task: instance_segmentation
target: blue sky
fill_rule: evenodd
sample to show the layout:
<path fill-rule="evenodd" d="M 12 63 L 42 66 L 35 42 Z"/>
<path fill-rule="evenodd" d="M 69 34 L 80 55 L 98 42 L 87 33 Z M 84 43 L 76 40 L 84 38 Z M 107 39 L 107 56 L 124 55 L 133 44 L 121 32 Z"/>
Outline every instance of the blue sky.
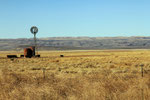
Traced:
<path fill-rule="evenodd" d="M 0 0 L 0 38 L 29 38 L 34 36 L 30 32 L 30 27 L 34 25 L 38 27 L 39 31 L 37 35 L 39 37 L 52 37 L 73 36 L 88 36 L 93 37 L 100 36 L 98 37 L 109 36 L 107 37 L 114 36 L 150 36 L 150 0 Z"/>

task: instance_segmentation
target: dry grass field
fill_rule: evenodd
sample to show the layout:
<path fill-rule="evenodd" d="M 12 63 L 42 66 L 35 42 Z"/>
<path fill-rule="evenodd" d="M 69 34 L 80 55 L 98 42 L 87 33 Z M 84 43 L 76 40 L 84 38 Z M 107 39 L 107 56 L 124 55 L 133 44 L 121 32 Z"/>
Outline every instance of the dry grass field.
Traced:
<path fill-rule="evenodd" d="M 18 54 L 18 57 L 22 52 L 0 52 L 0 100 L 150 100 L 150 50 L 99 50 L 91 51 L 44 51 L 38 52 L 41 54 L 41 58 L 31 58 L 7 59 L 5 58 L 7 54 Z M 144 70 L 144 77 L 141 76 L 141 66 Z M 60 55 L 64 55 L 64 57 L 59 57 Z"/>

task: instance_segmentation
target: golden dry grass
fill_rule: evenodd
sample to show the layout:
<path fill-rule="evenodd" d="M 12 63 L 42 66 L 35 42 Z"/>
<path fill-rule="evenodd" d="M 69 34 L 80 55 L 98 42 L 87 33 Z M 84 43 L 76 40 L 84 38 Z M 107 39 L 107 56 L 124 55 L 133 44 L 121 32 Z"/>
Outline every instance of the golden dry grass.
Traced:
<path fill-rule="evenodd" d="M 3 100 L 143 100 L 150 100 L 150 50 L 100 50 L 92 51 L 40 51 L 41 58 L 33 58 L 29 59 L 25 58 L 13 59 L 8 59 L 2 58 L 9 54 L 17 54 L 19 57 L 20 52 L 0 52 L 0 99 Z M 145 67 L 144 68 L 144 78 L 141 77 L 141 66 Z M 58 57 L 62 54 L 65 57 Z"/>

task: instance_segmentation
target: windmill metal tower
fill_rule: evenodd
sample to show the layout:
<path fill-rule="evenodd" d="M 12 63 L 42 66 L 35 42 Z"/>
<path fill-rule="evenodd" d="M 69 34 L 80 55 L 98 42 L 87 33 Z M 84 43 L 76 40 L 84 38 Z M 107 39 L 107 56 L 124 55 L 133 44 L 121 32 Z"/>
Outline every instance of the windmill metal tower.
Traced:
<path fill-rule="evenodd" d="M 34 33 L 34 47 L 35 49 L 33 53 L 35 54 L 33 54 L 35 57 L 36 53 L 35 51 L 37 51 L 38 54 L 37 46 L 37 42 L 36 35 L 38 32 L 38 28 L 36 26 L 32 26 L 30 30 L 33 35 Z"/>

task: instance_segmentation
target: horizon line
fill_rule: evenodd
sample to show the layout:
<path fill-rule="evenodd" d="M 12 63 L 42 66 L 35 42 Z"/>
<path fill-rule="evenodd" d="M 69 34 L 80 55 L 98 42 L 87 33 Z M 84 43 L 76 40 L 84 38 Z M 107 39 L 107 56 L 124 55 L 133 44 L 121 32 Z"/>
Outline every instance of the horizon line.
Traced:
<path fill-rule="evenodd" d="M 82 38 L 86 37 L 89 38 L 97 38 L 95 37 L 104 38 L 109 38 L 122 37 L 129 37 L 127 38 L 134 37 L 150 37 L 150 36 L 55 36 L 53 37 L 37 37 L 37 39 L 48 38 Z M 19 38 L 0 38 L 1 39 L 32 39 L 34 37 L 30 37 L 26 38 L 21 37 Z"/>

